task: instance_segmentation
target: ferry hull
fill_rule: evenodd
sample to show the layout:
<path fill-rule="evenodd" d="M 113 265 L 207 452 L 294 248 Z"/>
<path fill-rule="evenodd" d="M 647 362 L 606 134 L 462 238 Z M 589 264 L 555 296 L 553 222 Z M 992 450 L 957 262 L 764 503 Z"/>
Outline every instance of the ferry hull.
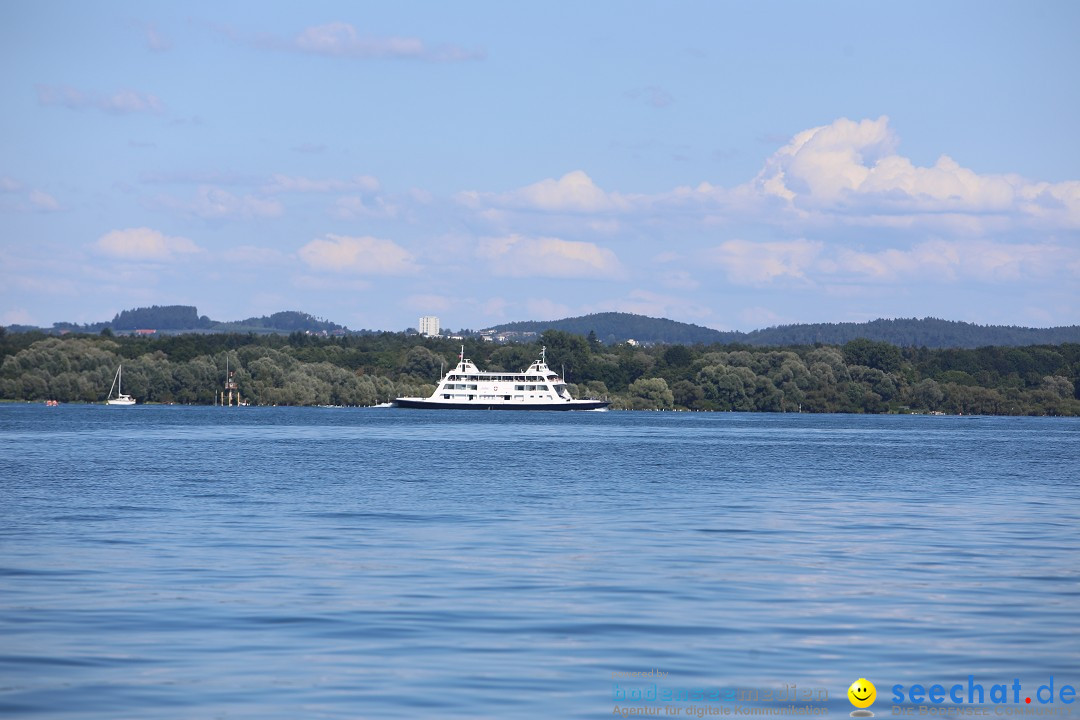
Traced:
<path fill-rule="evenodd" d="M 605 408 L 611 403 L 604 401 L 596 401 L 578 400 L 569 402 L 541 403 L 508 402 L 502 403 L 435 401 L 417 398 L 396 398 L 393 405 L 400 408 L 415 409 L 465 410 L 516 410 L 549 411 L 596 410 Z"/>

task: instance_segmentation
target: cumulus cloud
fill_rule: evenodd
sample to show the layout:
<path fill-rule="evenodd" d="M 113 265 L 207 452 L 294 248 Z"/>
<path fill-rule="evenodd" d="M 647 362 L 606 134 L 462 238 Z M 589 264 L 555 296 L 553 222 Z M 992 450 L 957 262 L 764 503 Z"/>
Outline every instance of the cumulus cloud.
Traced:
<path fill-rule="evenodd" d="M 478 256 L 487 261 L 494 272 L 500 275 L 516 277 L 532 277 L 536 276 L 562 278 L 591 277 L 607 279 L 624 275 L 624 269 L 613 251 L 591 243 L 548 237 L 531 238 L 518 235 L 482 239 L 477 251 Z"/>
<path fill-rule="evenodd" d="M 313 240 L 299 249 L 298 254 L 301 260 L 314 270 L 375 275 L 403 275 L 415 273 L 419 268 L 412 253 L 392 241 L 369 236 L 355 237 L 329 234 L 323 239 Z"/>
<path fill-rule="evenodd" d="M 145 113 L 160 114 L 165 111 L 165 105 L 158 97 L 152 94 L 129 89 L 116 90 L 110 94 L 93 93 L 80 90 L 70 86 L 37 85 L 38 103 L 47 106 L 56 105 L 75 110 L 95 109 L 111 114 L 122 114 Z"/>
<path fill-rule="evenodd" d="M 454 44 L 430 45 L 417 37 L 395 36 L 380 36 L 362 33 L 349 23 L 339 21 L 306 28 L 294 37 L 286 40 L 269 37 L 262 38 L 258 44 L 271 49 L 285 50 L 332 57 L 360 59 L 408 59 L 442 63 L 484 59 L 485 54 L 479 50 L 470 50 Z"/>
<path fill-rule="evenodd" d="M 464 204 L 476 208 L 492 207 L 559 212 L 584 213 L 603 213 L 630 209 L 631 203 L 629 199 L 616 193 L 609 193 L 599 188 L 584 171 L 578 170 L 566 174 L 558 179 L 548 179 L 505 193 L 491 193 L 472 191 L 460 193 L 457 199 Z"/>
<path fill-rule="evenodd" d="M 202 252 L 202 249 L 189 239 L 182 237 L 171 237 L 147 227 L 113 230 L 99 238 L 93 246 L 98 252 L 118 259 L 140 261 L 166 261 L 176 259 L 180 256 Z"/>
<path fill-rule="evenodd" d="M 1015 174 L 980 174 L 943 154 L 931 166 L 920 166 L 898 152 L 900 141 L 886 117 L 854 121 L 842 117 L 830 124 L 801 131 L 765 161 L 759 173 L 747 182 L 730 188 L 703 182 L 649 195 L 601 189 L 583 169 L 552 178 L 506 192 L 466 191 L 456 198 L 493 225 L 527 221 L 522 214 L 587 215 L 585 226 L 600 232 L 625 225 L 623 218 L 644 218 L 654 225 L 696 224 L 702 227 L 717 227 L 737 221 L 784 227 L 803 235 L 808 230 L 835 227 L 893 228 L 974 237 L 1024 230 L 1074 230 L 1080 228 L 1080 180 L 1054 183 L 1032 181 Z"/>
<path fill-rule="evenodd" d="M 801 132 L 766 161 L 764 168 L 748 186 L 763 196 L 780 198 L 796 211 L 858 216 L 862 224 L 891 224 L 898 215 L 907 220 L 919 215 L 947 216 L 951 223 L 964 216 L 978 219 L 988 214 L 1009 217 L 1019 221 L 1043 220 L 1067 227 L 1080 227 L 1080 182 L 1034 183 L 1017 175 L 979 174 L 943 154 L 931 167 L 921 167 L 896 152 L 899 142 L 885 115 L 875 120 L 853 121 L 845 118 Z"/>

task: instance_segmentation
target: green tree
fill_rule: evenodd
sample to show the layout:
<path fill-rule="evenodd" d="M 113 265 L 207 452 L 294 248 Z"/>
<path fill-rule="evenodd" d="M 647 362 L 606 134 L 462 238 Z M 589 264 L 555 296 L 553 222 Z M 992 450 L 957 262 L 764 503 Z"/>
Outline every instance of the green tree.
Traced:
<path fill-rule="evenodd" d="M 629 393 L 632 409 L 648 409 L 652 410 L 659 409 L 667 410 L 673 408 L 674 402 L 673 395 L 666 381 L 662 378 L 643 378 L 635 381 L 629 386 Z"/>
<path fill-rule="evenodd" d="M 843 345 L 843 353 L 846 364 L 866 366 L 887 372 L 892 372 L 900 368 L 902 360 L 899 348 L 888 343 L 874 341 L 863 338 L 858 338 Z"/>
<path fill-rule="evenodd" d="M 410 349 L 406 354 L 404 362 L 401 367 L 401 372 L 422 381 L 437 382 L 440 378 L 440 373 L 444 368 L 445 360 L 425 347 L 417 346 Z"/>
<path fill-rule="evenodd" d="M 691 381 L 683 379 L 676 382 L 672 388 L 673 399 L 676 405 L 693 410 L 697 410 L 701 409 L 704 398 L 704 393 L 701 387 Z"/>
<path fill-rule="evenodd" d="M 664 351 L 663 357 L 664 361 L 669 367 L 676 368 L 684 368 L 690 365 L 693 360 L 693 353 L 685 345 L 673 345 Z"/>

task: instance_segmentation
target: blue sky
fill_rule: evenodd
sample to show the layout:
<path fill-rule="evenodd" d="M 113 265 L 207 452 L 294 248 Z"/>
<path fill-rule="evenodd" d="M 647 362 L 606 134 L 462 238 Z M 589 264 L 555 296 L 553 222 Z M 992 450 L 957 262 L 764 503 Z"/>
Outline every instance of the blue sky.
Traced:
<path fill-rule="evenodd" d="M 1080 4 L 1072 2 L 821 2 L 362 3 L 50 2 L 4 2 L 0 14 L 0 324 L 104 321 L 123 309 L 154 304 L 189 304 L 222 321 L 294 308 L 357 328 L 402 330 L 427 313 L 455 328 L 619 310 L 744 331 L 780 323 L 930 316 L 984 323 L 1042 326 L 1080 323 L 1080 82 Z"/>

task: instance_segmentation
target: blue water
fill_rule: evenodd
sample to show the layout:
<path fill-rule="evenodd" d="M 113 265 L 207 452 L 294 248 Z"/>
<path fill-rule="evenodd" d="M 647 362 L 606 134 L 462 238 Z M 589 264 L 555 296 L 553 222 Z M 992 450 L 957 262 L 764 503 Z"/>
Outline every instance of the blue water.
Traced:
<path fill-rule="evenodd" d="M 338 409 L 136 407 L 0 405 L 0 716 L 61 718 L 240 718 L 613 717 L 613 672 L 661 669 L 674 685 L 827 687 L 833 717 L 847 717 L 846 687 L 858 677 L 872 678 L 882 699 L 893 683 L 1006 682 L 1080 682 L 1080 423 L 1076 419 L 655 413 L 515 413 Z"/>

